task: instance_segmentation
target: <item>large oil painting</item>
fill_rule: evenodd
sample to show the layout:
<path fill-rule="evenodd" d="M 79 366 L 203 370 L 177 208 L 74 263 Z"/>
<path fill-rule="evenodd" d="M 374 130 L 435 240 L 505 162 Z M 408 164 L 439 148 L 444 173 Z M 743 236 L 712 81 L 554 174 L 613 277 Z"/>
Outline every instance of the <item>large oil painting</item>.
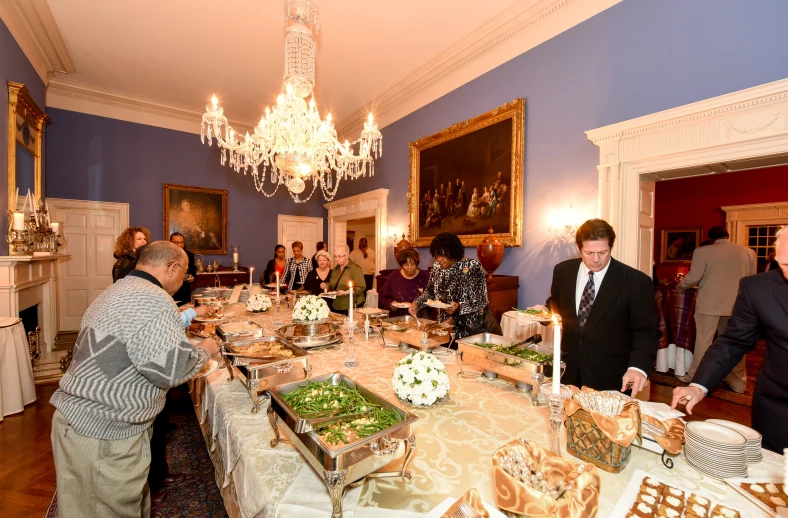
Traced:
<path fill-rule="evenodd" d="M 522 192 L 524 149 L 524 123 L 525 99 L 517 99 L 494 110 L 450 127 L 435 134 L 410 143 L 410 163 L 411 171 L 409 192 L 410 230 L 415 247 L 428 246 L 434 236 L 442 232 L 457 233 L 465 246 L 475 246 L 488 235 L 488 229 L 492 228 L 496 237 L 507 246 L 520 246 L 522 241 Z"/>
<path fill-rule="evenodd" d="M 227 253 L 227 190 L 212 189 L 169 184 L 164 184 L 164 236 L 166 240 L 174 232 L 180 232 L 184 237 L 186 249 L 194 253 L 210 255 L 223 255 Z"/>

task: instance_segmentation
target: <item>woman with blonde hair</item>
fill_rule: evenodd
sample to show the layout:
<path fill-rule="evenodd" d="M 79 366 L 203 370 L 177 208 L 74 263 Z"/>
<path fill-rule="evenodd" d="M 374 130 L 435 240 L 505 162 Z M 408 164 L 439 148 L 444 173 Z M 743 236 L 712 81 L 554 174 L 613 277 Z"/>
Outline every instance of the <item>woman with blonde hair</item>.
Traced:
<path fill-rule="evenodd" d="M 144 227 L 131 227 L 124 230 L 117 239 L 115 247 L 114 256 L 116 260 L 112 271 L 113 283 L 124 277 L 136 267 L 139 249 L 151 241 L 150 231 Z"/>
<path fill-rule="evenodd" d="M 303 288 L 310 291 L 314 295 L 318 295 L 323 292 L 320 284 L 329 282 L 331 270 L 331 258 L 328 252 L 321 249 L 314 255 L 314 259 L 317 263 L 317 267 L 308 273 Z"/>

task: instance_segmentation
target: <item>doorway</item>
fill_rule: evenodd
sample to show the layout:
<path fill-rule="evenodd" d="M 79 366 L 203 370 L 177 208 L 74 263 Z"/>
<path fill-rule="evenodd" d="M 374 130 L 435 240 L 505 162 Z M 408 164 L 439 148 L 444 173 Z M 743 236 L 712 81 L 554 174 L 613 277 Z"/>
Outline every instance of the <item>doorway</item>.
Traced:
<path fill-rule="evenodd" d="M 374 285 L 374 278 L 378 272 L 375 251 L 376 236 L 375 227 L 375 217 L 367 217 L 347 220 L 347 243 L 350 250 L 350 259 L 361 266 L 364 272 L 368 290 L 376 288 Z M 364 252 L 359 248 L 363 238 L 367 243 L 367 248 Z"/>
<path fill-rule="evenodd" d="M 296 241 L 302 242 L 303 246 L 303 255 L 309 259 L 316 253 L 316 243 L 323 240 L 323 218 L 286 215 L 278 214 L 278 235 L 277 242 L 285 246 L 287 259 L 292 257 L 292 243 Z"/>

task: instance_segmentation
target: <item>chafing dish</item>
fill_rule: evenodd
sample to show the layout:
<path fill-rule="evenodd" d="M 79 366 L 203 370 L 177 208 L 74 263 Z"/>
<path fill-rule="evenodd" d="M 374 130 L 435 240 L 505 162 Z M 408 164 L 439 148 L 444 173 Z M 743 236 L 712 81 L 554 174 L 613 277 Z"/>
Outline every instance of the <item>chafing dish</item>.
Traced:
<path fill-rule="evenodd" d="M 263 327 L 256 323 L 251 321 L 242 321 L 238 322 L 229 322 L 220 324 L 216 330 L 217 336 L 224 342 L 234 342 L 262 337 L 263 331 Z"/>
<path fill-rule="evenodd" d="M 270 390 L 271 403 L 268 409 L 269 421 L 275 434 L 270 447 L 275 447 L 280 440 L 279 429 L 283 430 L 311 466 L 321 475 L 328 489 L 333 509 L 332 518 L 342 518 L 342 495 L 346 486 L 365 477 L 402 477 L 409 481 L 411 476 L 406 469 L 413 454 L 415 445 L 415 437 L 412 433 L 412 425 L 419 418 L 412 413 L 398 407 L 376 393 L 360 385 L 340 372 L 317 377 L 313 381 L 322 382 L 330 379 L 335 386 L 343 382 L 350 388 L 355 388 L 370 400 L 387 410 L 397 412 L 402 419 L 400 423 L 364 438 L 359 439 L 349 444 L 330 445 L 310 428 L 315 420 L 303 419 L 283 400 L 283 396 L 292 392 L 304 384 L 298 382 L 281 385 Z M 398 471 L 382 473 L 376 471 L 405 456 L 404 462 Z"/>
<path fill-rule="evenodd" d="M 255 339 L 221 343 L 220 352 L 223 357 L 230 376 L 230 381 L 234 380 L 234 366 L 246 380 L 238 379 L 243 383 L 250 395 L 253 404 L 251 412 L 258 413 L 262 402 L 259 396 L 272 387 L 283 384 L 306 379 L 311 376 L 311 367 L 309 363 L 310 353 L 295 345 L 278 337 L 264 336 Z M 292 352 L 292 356 L 284 358 L 258 353 L 249 352 L 251 345 L 261 343 L 272 345 L 280 345 L 283 349 Z"/>
<path fill-rule="evenodd" d="M 425 350 L 429 350 L 451 342 L 453 334 L 453 324 L 451 320 L 439 323 L 431 320 L 423 319 L 417 319 L 410 315 L 382 319 L 380 325 L 384 346 L 387 340 L 398 342 L 400 347 L 406 348 L 410 346 Z"/>
<path fill-rule="evenodd" d="M 522 342 L 520 340 L 487 333 L 482 333 L 457 340 L 458 346 L 458 362 L 461 366 L 460 375 L 469 374 L 462 366 L 467 365 L 472 365 L 482 370 L 487 377 L 494 377 L 501 375 L 514 381 L 519 389 L 524 390 L 530 387 L 535 379 L 532 374 L 552 375 L 552 358 L 542 361 L 532 360 L 475 345 L 477 343 L 493 343 L 508 347 Z M 521 346 L 524 349 L 552 356 L 553 348 L 531 344 Z"/>
<path fill-rule="evenodd" d="M 302 348 L 307 349 L 337 343 L 342 340 L 342 335 L 339 323 L 327 322 L 321 322 L 319 323 L 292 323 L 276 329 L 276 335 Z"/>

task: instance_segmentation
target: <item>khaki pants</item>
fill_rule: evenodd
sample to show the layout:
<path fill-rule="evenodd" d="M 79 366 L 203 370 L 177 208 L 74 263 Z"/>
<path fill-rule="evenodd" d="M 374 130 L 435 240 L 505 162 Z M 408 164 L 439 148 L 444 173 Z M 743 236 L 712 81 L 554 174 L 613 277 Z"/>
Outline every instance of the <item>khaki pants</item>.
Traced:
<path fill-rule="evenodd" d="M 694 317 L 696 325 L 696 337 L 694 355 L 692 364 L 687 374 L 689 378 L 693 378 L 704 355 L 713 342 L 715 333 L 720 334 L 723 332 L 730 317 L 726 316 L 704 315 L 695 313 Z M 724 381 L 735 391 L 742 393 L 746 390 L 746 362 L 744 357 L 726 377 Z M 705 387 L 710 391 L 716 387 Z"/>
<path fill-rule="evenodd" d="M 58 510 L 58 518 L 105 518 L 112 517 L 135 518 L 148 518 L 150 514 L 150 496 L 147 484 L 147 478 L 150 462 L 150 430 L 126 439 L 113 441 L 85 437 L 76 433 L 62 414 L 58 410 L 53 415 L 51 438 L 56 471 Z"/>

